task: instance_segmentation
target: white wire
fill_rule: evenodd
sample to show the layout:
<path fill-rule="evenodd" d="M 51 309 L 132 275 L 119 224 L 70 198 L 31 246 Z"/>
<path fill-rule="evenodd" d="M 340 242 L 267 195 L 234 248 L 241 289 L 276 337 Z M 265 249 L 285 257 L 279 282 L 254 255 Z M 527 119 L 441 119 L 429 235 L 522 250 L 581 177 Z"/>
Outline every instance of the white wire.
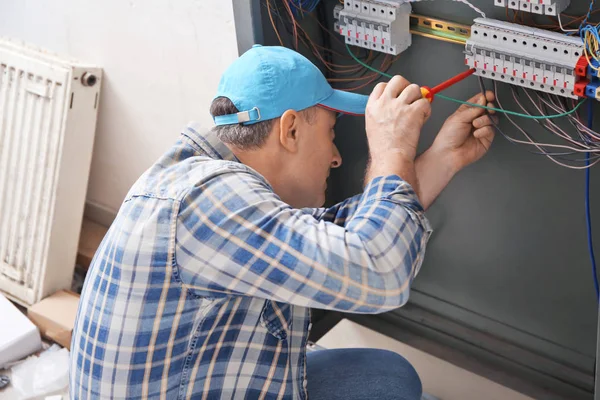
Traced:
<path fill-rule="evenodd" d="M 484 12 L 482 10 L 475 6 L 467 0 L 452 0 L 454 1 L 462 3 L 468 6 L 483 17 L 484 18 L 486 18 L 486 16 Z M 423 1 L 425 0 L 408 0 L 409 3 Z"/>
<path fill-rule="evenodd" d="M 577 32 L 580 30 L 578 29 L 564 29 L 562 24 L 561 17 L 561 13 L 558 13 L 558 18 L 560 29 L 564 32 Z"/>
<path fill-rule="evenodd" d="M 465 4 L 469 6 L 471 8 L 476 12 L 480 14 L 483 18 L 486 18 L 486 16 L 484 12 L 475 6 L 467 0 L 454 0 Z"/>

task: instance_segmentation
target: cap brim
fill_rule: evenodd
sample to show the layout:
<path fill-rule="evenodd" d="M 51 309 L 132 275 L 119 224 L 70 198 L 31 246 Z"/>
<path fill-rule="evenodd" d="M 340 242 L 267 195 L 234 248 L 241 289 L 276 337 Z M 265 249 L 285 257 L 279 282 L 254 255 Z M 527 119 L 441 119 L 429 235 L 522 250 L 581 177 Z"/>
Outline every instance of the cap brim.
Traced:
<path fill-rule="evenodd" d="M 334 90 L 331 96 L 319 103 L 320 106 L 338 112 L 345 114 L 360 116 L 364 115 L 369 96 L 336 90 Z"/>

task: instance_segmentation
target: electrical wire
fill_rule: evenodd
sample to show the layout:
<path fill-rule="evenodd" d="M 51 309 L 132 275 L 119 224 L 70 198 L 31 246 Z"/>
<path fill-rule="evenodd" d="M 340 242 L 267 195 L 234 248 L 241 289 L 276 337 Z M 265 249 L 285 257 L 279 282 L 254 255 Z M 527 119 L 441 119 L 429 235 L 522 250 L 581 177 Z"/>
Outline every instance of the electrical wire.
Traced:
<path fill-rule="evenodd" d="M 474 107 L 485 109 L 489 111 L 494 111 L 530 119 L 547 119 L 563 117 L 571 114 L 577 111 L 577 110 L 585 101 L 585 99 L 579 102 L 572 110 L 552 115 L 541 115 L 537 116 L 519 113 L 499 108 L 495 108 L 468 102 L 456 99 L 446 96 L 440 94 L 436 94 L 436 97 L 461 104 L 465 104 Z M 349 46 L 346 44 L 347 49 L 350 55 L 352 55 L 355 61 L 374 72 L 391 79 L 393 76 L 364 63 L 353 55 Z"/>
<path fill-rule="evenodd" d="M 325 59 L 321 53 L 325 54 L 327 52 L 351 59 L 347 55 L 343 55 L 332 50 L 324 47 L 315 43 L 301 26 L 297 22 L 286 6 L 285 8 L 285 16 L 287 16 L 289 24 L 286 24 L 276 1 L 274 6 L 270 0 L 266 0 L 266 4 L 267 8 L 273 28 L 282 46 L 285 46 L 279 33 L 277 25 L 273 19 L 272 14 L 276 15 L 279 19 L 282 25 L 286 28 L 293 39 L 292 47 L 295 47 L 296 40 L 303 44 L 309 51 L 311 51 L 318 61 L 322 63 L 325 69 L 333 74 L 340 75 L 353 75 L 366 70 L 363 67 L 354 65 L 349 65 L 335 64 Z M 374 58 L 370 51 L 366 62 L 371 62 Z"/>
<path fill-rule="evenodd" d="M 467 0 L 452 0 L 454 1 L 462 3 L 466 5 L 472 9 L 476 12 L 482 16 L 480 17 L 486 18 L 486 16 L 484 12 L 480 9 Z M 423 1 L 425 0 L 408 0 L 410 3 Z"/>
<path fill-rule="evenodd" d="M 530 140 L 528 141 L 523 141 L 512 137 L 505 133 L 494 119 L 491 119 L 492 122 L 495 128 L 510 144 L 517 145 L 524 144 L 537 146 L 540 151 L 539 152 L 531 151 L 526 149 L 527 152 L 536 155 L 541 155 L 548 156 L 549 154 L 553 156 L 558 156 L 572 154 L 571 152 L 565 153 L 549 153 L 540 146 L 544 145 L 539 143 L 534 142 L 531 138 L 526 132 L 522 131 L 525 136 Z M 482 94 L 486 92 L 484 83 L 483 82 L 483 78 L 479 77 L 479 83 Z M 496 97 L 497 95 L 497 88 L 494 82 L 494 91 Z"/>
<path fill-rule="evenodd" d="M 446 96 L 439 94 L 435 96 L 445 100 L 452 101 L 461 104 L 465 104 L 474 107 L 476 107 L 505 114 L 512 115 L 529 119 L 548 119 L 564 117 L 569 115 L 575 112 L 585 101 L 585 99 L 581 101 L 571 110 L 563 112 L 558 114 L 548 115 L 530 115 L 502 109 L 498 108 L 489 107 L 456 99 Z"/>
<path fill-rule="evenodd" d="M 565 29 L 563 26 L 561 18 L 561 13 L 558 13 L 557 19 L 558 19 L 560 30 L 567 33 L 570 32 L 577 32 L 580 30 L 578 29 Z"/>
<path fill-rule="evenodd" d="M 600 69 L 592 63 L 591 59 L 594 59 L 600 66 L 600 58 L 598 57 L 598 53 L 600 49 L 600 34 L 598 31 L 599 25 L 594 26 L 592 25 L 586 25 L 580 28 L 580 36 L 584 43 L 584 52 L 589 66 L 593 69 L 597 71 Z"/>
<path fill-rule="evenodd" d="M 324 67 L 326 75 L 335 75 L 335 79 L 328 76 L 328 81 L 333 84 L 342 84 L 356 82 L 361 84 L 351 87 L 337 87 L 341 90 L 348 91 L 359 90 L 381 79 L 381 75 L 374 73 L 366 74 L 370 71 L 360 64 L 339 64 L 331 61 L 333 55 L 343 59 L 353 60 L 360 57 L 353 53 L 351 58 L 348 54 L 343 54 L 331 49 L 331 43 L 323 37 L 323 46 L 315 42 L 295 18 L 295 14 L 308 15 L 314 19 L 321 29 L 324 35 L 328 35 L 341 45 L 345 43 L 323 25 L 314 13 L 308 13 L 302 9 L 303 4 L 297 0 L 285 0 L 283 13 L 279 8 L 277 1 L 268 0 L 265 4 L 270 13 L 270 17 L 273 28 L 280 38 L 278 27 L 272 16 L 276 16 L 292 38 L 292 47 L 296 47 L 296 42 L 305 46 Z M 399 57 L 391 58 L 387 54 L 378 68 L 386 72 Z M 368 65 L 376 60 L 380 54 L 366 48 L 367 55 L 363 62 Z M 290 5 L 296 12 L 290 12 Z M 283 18 L 287 18 L 287 23 Z"/>
<path fill-rule="evenodd" d="M 600 291 L 597 272 L 595 257 L 592 238 L 592 228 L 590 200 L 590 167 L 589 153 L 588 155 L 586 163 L 588 167 L 585 172 L 585 204 L 586 222 L 587 232 L 588 246 L 592 268 L 593 278 L 597 301 L 600 301 Z M 593 122 L 593 103 L 588 103 L 588 118 L 587 127 L 592 130 Z"/>
<path fill-rule="evenodd" d="M 595 2 L 595 0 L 591 0 L 589 6 L 588 11 L 580 26 L 580 28 L 587 24 L 587 22 L 589 19 L 593 11 L 593 7 Z"/>
<path fill-rule="evenodd" d="M 290 1 L 295 7 L 296 11 L 293 12 L 298 16 L 304 17 L 304 13 L 310 13 L 314 11 L 317 7 L 319 4 L 320 0 L 290 0 Z"/>
<path fill-rule="evenodd" d="M 595 149 L 585 144 L 589 143 L 589 138 L 583 138 L 581 135 L 578 139 L 572 137 L 555 123 L 551 120 L 542 120 L 544 121 L 535 120 L 535 122 L 554 134 L 577 147 L 567 146 L 563 147 L 568 148 L 574 152 L 583 152 L 587 153 L 591 152 L 600 152 L 600 149 Z M 544 113 L 543 106 L 545 104 L 556 111 L 560 111 L 560 108 L 552 106 L 548 103 L 540 96 L 538 95 L 539 105 L 534 101 L 531 94 L 526 90 L 522 90 L 539 113 Z M 515 102 L 521 109 L 525 110 L 517 97 L 515 88 L 511 86 L 511 89 Z"/>
<path fill-rule="evenodd" d="M 539 152 L 555 163 L 563 167 L 580 170 L 588 168 L 594 165 L 600 161 L 600 158 L 594 160 L 589 166 L 585 165 L 573 165 L 568 163 L 575 160 L 566 160 L 562 158 L 562 154 L 552 153 L 545 149 L 548 148 L 563 148 L 566 146 L 547 143 L 540 143 L 535 141 L 531 135 L 525 131 L 521 125 L 517 123 L 508 115 L 506 115 L 507 121 L 511 123 L 527 140 L 521 140 L 504 135 L 510 142 L 533 146 L 537 148 Z M 498 106 L 503 109 L 502 102 L 498 93 L 496 80 L 494 83 L 494 92 Z"/>
<path fill-rule="evenodd" d="M 276 35 L 281 46 L 283 46 L 283 42 L 280 35 L 273 18 L 272 13 L 272 8 L 270 2 L 270 0 L 266 0 L 268 16 L 269 16 L 271 23 L 274 29 Z"/>

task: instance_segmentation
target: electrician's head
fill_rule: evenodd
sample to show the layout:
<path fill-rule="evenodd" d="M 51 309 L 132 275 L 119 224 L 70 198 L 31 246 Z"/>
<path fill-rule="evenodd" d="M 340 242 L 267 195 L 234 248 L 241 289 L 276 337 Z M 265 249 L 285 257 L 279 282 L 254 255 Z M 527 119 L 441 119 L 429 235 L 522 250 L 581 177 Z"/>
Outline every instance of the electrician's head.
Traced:
<path fill-rule="evenodd" d="M 368 97 L 332 89 L 322 73 L 307 59 L 294 51 L 281 47 L 269 47 L 255 46 L 243 55 L 228 68 L 221 79 L 218 92 L 211 106 L 211 112 L 216 125 L 214 130 L 221 140 L 231 148 L 240 161 L 254 168 L 266 178 L 280 197 L 294 207 L 318 207 L 324 203 L 326 182 L 330 169 L 341 165 L 341 157 L 333 141 L 337 113 L 360 115 L 364 114 Z"/>

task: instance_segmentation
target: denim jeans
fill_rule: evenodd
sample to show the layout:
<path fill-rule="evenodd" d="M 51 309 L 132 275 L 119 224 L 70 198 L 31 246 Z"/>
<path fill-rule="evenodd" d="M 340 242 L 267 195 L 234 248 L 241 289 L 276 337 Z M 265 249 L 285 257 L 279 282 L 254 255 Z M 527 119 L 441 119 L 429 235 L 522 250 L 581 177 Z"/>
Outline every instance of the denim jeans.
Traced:
<path fill-rule="evenodd" d="M 321 350 L 307 353 L 307 372 L 309 400 L 361 400 L 366 399 L 389 400 L 420 400 L 422 393 L 422 385 L 418 374 L 409 362 L 400 355 L 386 350 L 366 349 L 338 349 L 334 350 Z"/>

